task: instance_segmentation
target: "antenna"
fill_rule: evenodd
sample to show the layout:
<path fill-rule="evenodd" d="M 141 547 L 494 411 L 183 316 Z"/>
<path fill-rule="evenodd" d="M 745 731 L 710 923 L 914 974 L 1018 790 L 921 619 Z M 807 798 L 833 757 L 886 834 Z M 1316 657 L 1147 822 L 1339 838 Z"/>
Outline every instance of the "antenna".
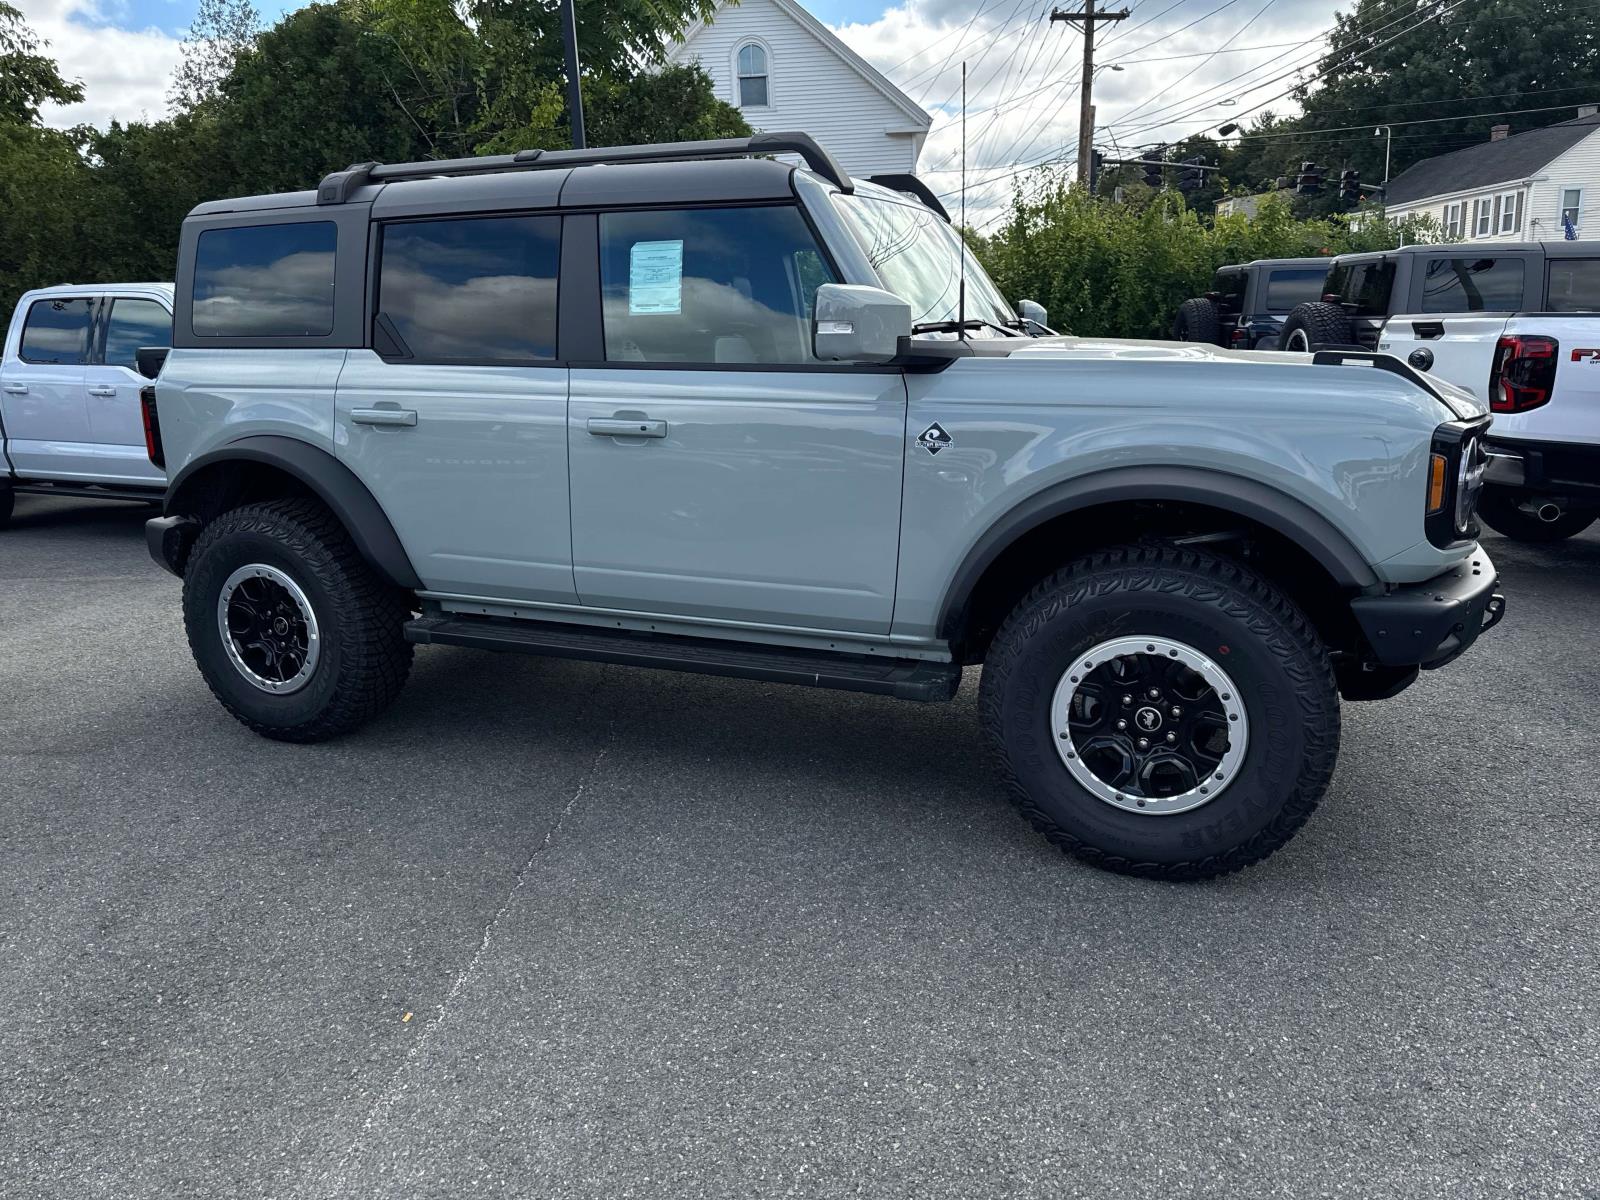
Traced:
<path fill-rule="evenodd" d="M 962 67 L 961 173 L 960 187 L 961 197 L 961 224 L 957 234 L 960 240 L 959 267 L 957 335 L 961 339 L 966 337 L 965 316 L 965 292 L 966 288 L 965 269 L 966 243 L 966 201 L 967 183 L 966 179 L 967 137 L 966 115 L 967 105 L 967 63 L 963 60 Z"/>

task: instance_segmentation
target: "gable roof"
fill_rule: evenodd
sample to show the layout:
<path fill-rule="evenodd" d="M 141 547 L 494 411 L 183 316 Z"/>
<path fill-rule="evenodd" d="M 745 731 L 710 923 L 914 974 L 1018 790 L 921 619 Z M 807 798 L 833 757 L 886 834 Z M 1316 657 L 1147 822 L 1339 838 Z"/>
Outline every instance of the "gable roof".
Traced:
<path fill-rule="evenodd" d="M 931 128 L 932 116 L 916 103 L 795 0 L 769 0 L 772 4 L 808 33 L 923 129 Z M 714 16 L 708 21 L 697 21 L 690 26 L 670 53 L 676 59 L 681 52 L 704 27 L 715 22 Z M 719 11 L 738 0 L 724 0 L 719 6 Z"/>
<path fill-rule="evenodd" d="M 1412 204 L 1421 199 L 1526 179 L 1600 128 L 1600 114 L 1592 114 L 1472 146 L 1417 162 L 1390 181 L 1385 201 L 1389 207 Z"/>

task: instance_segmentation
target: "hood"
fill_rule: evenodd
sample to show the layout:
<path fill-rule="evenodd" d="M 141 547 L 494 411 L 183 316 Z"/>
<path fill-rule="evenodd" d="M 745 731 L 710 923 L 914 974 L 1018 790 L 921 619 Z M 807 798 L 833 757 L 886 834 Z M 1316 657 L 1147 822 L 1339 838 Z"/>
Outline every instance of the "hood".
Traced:
<path fill-rule="evenodd" d="M 1313 355 L 1274 351 L 1233 350 L 1202 343 L 1144 340 L 1053 336 L 1036 338 L 975 339 L 970 343 L 979 354 L 1079 360 L 1211 362 L 1265 366 L 1299 366 L 1318 369 L 1371 369 L 1376 358 L 1388 359 L 1394 365 L 1387 368 L 1432 394 L 1457 420 L 1471 420 L 1488 414 L 1488 405 L 1467 389 L 1438 377 L 1420 374 L 1396 356 L 1353 350 L 1345 363 L 1316 363 Z"/>

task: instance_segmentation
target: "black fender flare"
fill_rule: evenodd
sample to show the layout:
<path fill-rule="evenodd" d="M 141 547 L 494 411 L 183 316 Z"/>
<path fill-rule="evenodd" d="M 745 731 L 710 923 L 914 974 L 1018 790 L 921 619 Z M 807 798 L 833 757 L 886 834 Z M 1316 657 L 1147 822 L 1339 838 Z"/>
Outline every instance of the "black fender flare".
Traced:
<path fill-rule="evenodd" d="M 294 438 L 274 435 L 252 435 L 230 442 L 191 461 L 170 482 L 164 506 L 165 516 L 183 515 L 184 486 L 206 469 L 231 462 L 245 462 L 271 466 L 298 480 L 330 509 L 347 531 L 363 559 L 396 587 L 419 591 L 423 586 L 388 516 L 372 493 L 349 468 L 324 449 Z"/>
<path fill-rule="evenodd" d="M 1166 500 L 1201 504 L 1247 519 L 1281 534 L 1305 550 L 1342 587 L 1355 592 L 1371 588 L 1379 582 L 1369 562 L 1337 527 L 1303 502 L 1258 481 L 1202 468 L 1132 466 L 1105 470 L 1049 486 L 1019 502 L 994 522 L 970 549 L 946 589 L 939 612 L 938 628 L 941 638 L 954 638 L 970 599 L 985 572 L 1015 540 L 1054 518 L 1105 503 Z"/>

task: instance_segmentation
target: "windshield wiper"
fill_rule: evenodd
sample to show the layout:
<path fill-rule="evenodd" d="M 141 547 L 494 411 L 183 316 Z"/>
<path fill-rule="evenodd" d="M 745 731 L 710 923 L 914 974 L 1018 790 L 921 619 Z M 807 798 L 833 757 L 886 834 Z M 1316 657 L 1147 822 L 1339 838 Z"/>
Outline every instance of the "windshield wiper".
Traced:
<path fill-rule="evenodd" d="M 929 333 L 960 333 L 966 330 L 987 327 L 998 331 L 1008 337 L 1019 336 L 1018 332 L 991 321 L 974 318 L 969 318 L 964 321 L 949 320 L 925 322 L 914 324 L 911 331 L 913 335 Z"/>

